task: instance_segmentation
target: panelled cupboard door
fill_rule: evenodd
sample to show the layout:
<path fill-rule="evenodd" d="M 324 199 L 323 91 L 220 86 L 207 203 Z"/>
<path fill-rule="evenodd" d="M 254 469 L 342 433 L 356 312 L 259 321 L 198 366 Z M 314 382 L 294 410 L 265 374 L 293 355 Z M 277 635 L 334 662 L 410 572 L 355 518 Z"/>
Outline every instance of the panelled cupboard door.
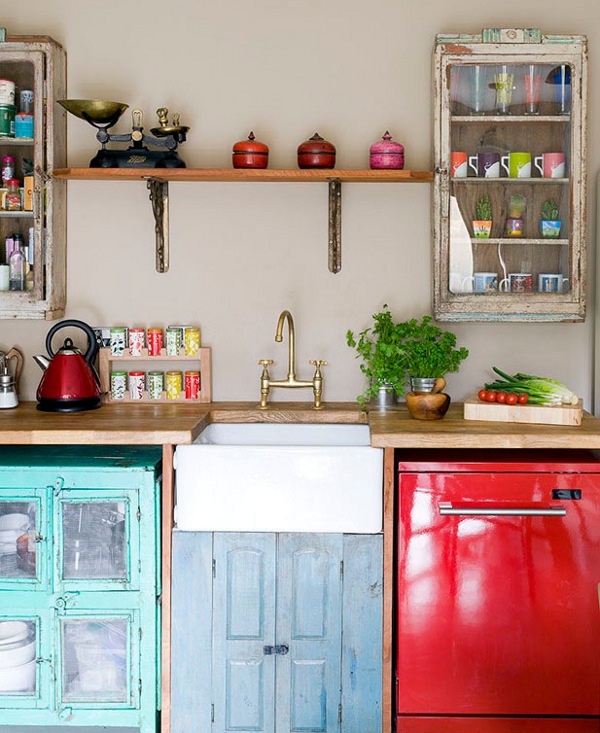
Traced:
<path fill-rule="evenodd" d="M 340 730 L 341 714 L 341 631 L 343 534 L 281 534 L 279 538 L 277 584 L 277 624 L 275 644 L 288 647 L 289 651 L 282 649 L 277 656 L 277 682 L 279 690 L 286 691 L 277 698 L 276 731 L 315 731 L 332 733 Z"/>
<path fill-rule="evenodd" d="M 48 519 L 48 490 L 43 488 L 14 488 L 0 488 L 0 590 L 49 590 L 49 549 L 52 543 L 48 539 L 49 532 Z"/>
<path fill-rule="evenodd" d="M 259 732 L 270 733 L 274 732 L 275 655 L 266 653 L 266 647 L 275 645 L 276 535 L 253 533 L 219 533 L 214 535 L 214 559 L 212 679 L 214 714 L 213 731 Z"/>

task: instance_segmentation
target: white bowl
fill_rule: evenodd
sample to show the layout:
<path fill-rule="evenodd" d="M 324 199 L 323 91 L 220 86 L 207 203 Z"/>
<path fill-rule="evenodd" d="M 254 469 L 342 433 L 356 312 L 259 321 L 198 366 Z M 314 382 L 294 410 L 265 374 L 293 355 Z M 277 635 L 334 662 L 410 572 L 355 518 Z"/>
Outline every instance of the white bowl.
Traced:
<path fill-rule="evenodd" d="M 36 642 L 28 638 L 21 642 L 17 642 L 13 644 L 5 644 L 0 647 L 0 670 L 10 669 L 21 666 L 34 659 L 36 655 Z"/>
<path fill-rule="evenodd" d="M 0 621 L 0 646 L 7 644 L 12 644 L 26 639 L 29 633 L 29 626 L 25 621 L 13 620 L 11 621 Z"/>
<path fill-rule="evenodd" d="M 36 660 L 32 660 L 20 666 L 4 669 L 0 669 L 0 692 L 35 692 Z"/>
<path fill-rule="evenodd" d="M 0 531 L 9 530 L 18 530 L 20 531 L 28 528 L 30 522 L 28 514 L 16 513 L 11 513 L 0 516 Z"/>

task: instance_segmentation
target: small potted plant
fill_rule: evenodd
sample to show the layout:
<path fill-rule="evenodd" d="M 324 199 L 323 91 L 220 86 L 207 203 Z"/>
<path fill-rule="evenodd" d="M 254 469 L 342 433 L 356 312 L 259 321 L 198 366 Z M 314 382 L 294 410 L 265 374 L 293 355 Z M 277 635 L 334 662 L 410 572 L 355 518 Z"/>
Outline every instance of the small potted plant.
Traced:
<path fill-rule="evenodd" d="M 474 236 L 476 238 L 489 238 L 491 234 L 492 224 L 492 207 L 491 200 L 489 195 L 484 195 L 477 200 L 475 208 L 475 218 L 472 223 Z"/>
<path fill-rule="evenodd" d="M 540 224 L 541 236 L 544 238 L 558 238 L 560 235 L 561 225 L 561 221 L 559 218 L 559 208 L 557 202 L 553 199 L 549 199 L 544 201 L 541 208 L 541 217 Z"/>
<path fill-rule="evenodd" d="M 506 221 L 506 225 L 505 232 L 507 237 L 519 237 L 523 236 L 524 224 L 523 217 L 526 207 L 526 200 L 524 196 L 520 194 L 510 195 L 508 207 L 508 217 Z"/>
<path fill-rule="evenodd" d="M 371 400 L 376 400 L 381 409 L 396 404 L 398 394 L 403 394 L 406 378 L 403 341 L 404 335 L 403 327 L 393 321 L 388 305 L 384 304 L 381 311 L 373 315 L 374 326 L 366 329 L 355 335 L 350 329 L 346 333 L 347 345 L 356 349 L 356 357 L 362 360 L 360 368 L 367 379 L 368 385 L 363 394 L 357 398 L 359 403 L 365 403 Z"/>

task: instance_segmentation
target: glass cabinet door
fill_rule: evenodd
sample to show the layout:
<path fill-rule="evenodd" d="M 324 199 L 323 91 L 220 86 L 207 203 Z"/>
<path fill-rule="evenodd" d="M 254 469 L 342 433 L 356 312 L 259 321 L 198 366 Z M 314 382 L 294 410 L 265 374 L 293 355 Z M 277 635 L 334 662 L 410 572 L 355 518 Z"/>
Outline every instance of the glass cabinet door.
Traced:
<path fill-rule="evenodd" d="M 136 707 L 139 703 L 139 688 L 133 681 L 139 678 L 138 650 L 136 640 L 139 635 L 139 623 L 135 611 L 117 611 L 113 614 L 101 615 L 90 610 L 86 615 L 59 617 L 60 665 L 59 705 L 80 703 L 88 705 L 127 707 Z"/>
<path fill-rule="evenodd" d="M 5 603 L 0 614 L 0 708 L 7 710 L 13 708 L 49 708 L 49 697 L 51 662 L 51 646 L 49 616 L 47 611 L 34 612 L 20 608 L 11 608 L 9 603 Z M 9 594 L 14 597 L 22 594 Z"/>
<path fill-rule="evenodd" d="M 582 37 L 563 37 L 527 36 L 523 30 L 503 31 L 493 29 L 478 36 L 460 37 L 462 44 L 439 35 L 436 50 L 436 169 L 434 243 L 435 249 L 434 304 L 438 320 L 582 320 L 585 316 L 585 228 L 585 42 Z"/>
<path fill-rule="evenodd" d="M 103 491 L 102 498 L 90 498 L 87 492 L 64 491 L 56 504 L 58 539 L 57 583 L 63 588 L 76 587 L 87 590 L 132 589 L 139 587 L 139 523 L 137 519 L 138 492 L 119 492 Z"/>
<path fill-rule="evenodd" d="M 29 589 L 39 587 L 47 582 L 47 556 L 48 550 L 46 508 L 46 491 L 22 490 L 12 492 L 0 489 L 0 589 Z"/>

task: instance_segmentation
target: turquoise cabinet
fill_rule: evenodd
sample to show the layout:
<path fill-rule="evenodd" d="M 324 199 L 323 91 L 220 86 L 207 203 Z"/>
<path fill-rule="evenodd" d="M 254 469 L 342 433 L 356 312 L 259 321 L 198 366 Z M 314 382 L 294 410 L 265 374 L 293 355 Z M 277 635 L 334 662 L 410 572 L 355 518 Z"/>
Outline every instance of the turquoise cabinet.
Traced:
<path fill-rule="evenodd" d="M 160 667 L 159 640 L 159 546 L 160 448 L 78 446 L 0 447 L 0 733 L 3 726 L 132 726 L 149 733 L 157 731 Z"/>
<path fill-rule="evenodd" d="M 322 731 L 326 733 L 377 733 L 381 730 L 382 648 L 382 536 L 376 535 L 174 532 L 173 542 L 172 733 L 187 733 L 191 730 L 280 733 L 294 731 Z"/>

